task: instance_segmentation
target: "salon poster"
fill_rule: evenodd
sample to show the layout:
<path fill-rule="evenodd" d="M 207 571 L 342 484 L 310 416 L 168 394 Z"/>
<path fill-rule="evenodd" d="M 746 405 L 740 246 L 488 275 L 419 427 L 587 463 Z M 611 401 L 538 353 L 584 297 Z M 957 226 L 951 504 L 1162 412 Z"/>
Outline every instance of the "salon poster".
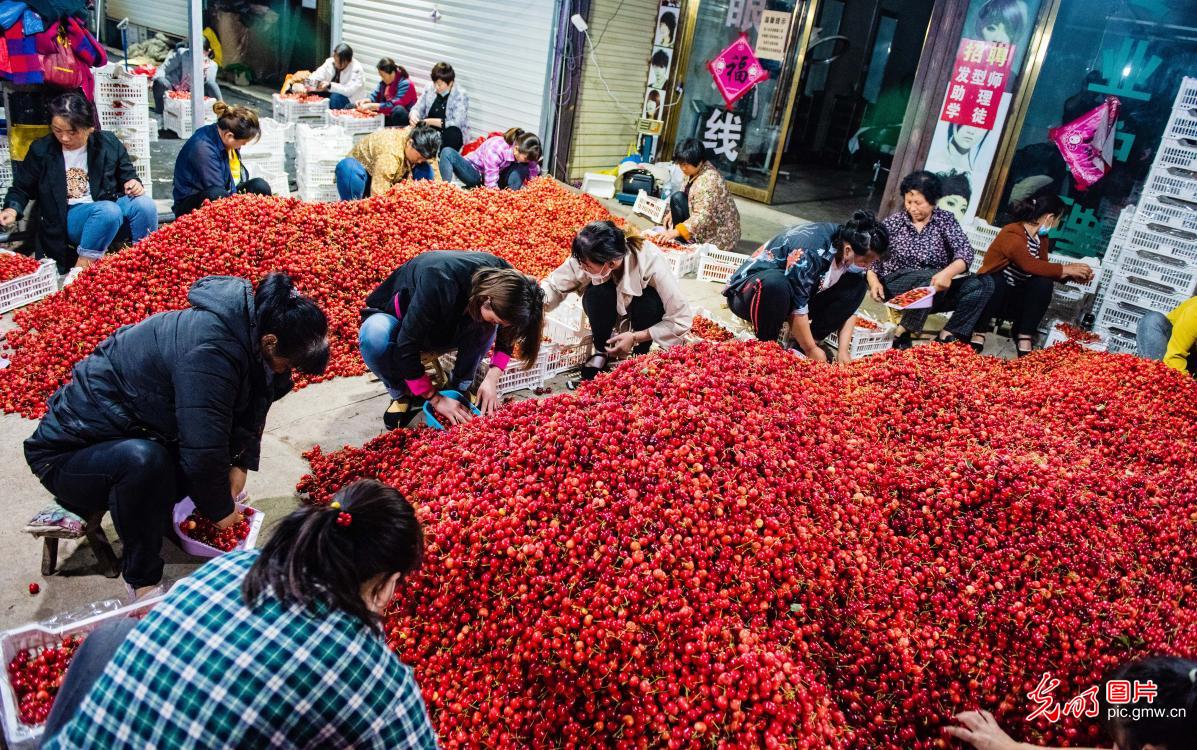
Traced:
<path fill-rule="evenodd" d="M 642 117 L 649 120 L 659 121 L 664 119 L 669 93 L 668 82 L 672 72 L 675 43 L 679 32 L 680 15 L 679 0 L 662 0 L 659 6 L 649 63 L 649 72 L 642 112 Z M 655 136 L 641 133 L 638 145 L 643 147 L 644 139 L 653 138 L 652 149 L 655 150 L 656 142 Z"/>
<path fill-rule="evenodd" d="M 924 167 L 940 176 L 944 194 L 937 205 L 954 214 L 962 224 L 971 223 L 976 216 L 979 199 L 994 160 L 1011 100 L 1011 93 L 1002 93 L 996 99 L 993 120 L 994 126 L 989 129 L 978 126 L 940 120 L 937 125 Z"/>
<path fill-rule="evenodd" d="M 993 130 L 998 121 L 997 110 L 1011 74 L 1015 48 L 1008 44 L 965 38 L 960 44 L 941 112 L 940 121 L 979 128 L 987 131 Z"/>

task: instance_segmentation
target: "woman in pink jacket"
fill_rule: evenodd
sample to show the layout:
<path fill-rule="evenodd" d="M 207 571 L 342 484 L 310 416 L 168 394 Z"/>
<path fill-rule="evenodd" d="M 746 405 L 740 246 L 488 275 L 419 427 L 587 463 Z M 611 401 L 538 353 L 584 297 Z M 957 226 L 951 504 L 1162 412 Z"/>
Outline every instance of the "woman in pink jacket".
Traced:
<path fill-rule="evenodd" d="M 538 163 L 542 155 L 542 146 L 539 138 L 518 128 L 512 128 L 502 135 L 489 137 L 475 150 L 463 157 L 457 149 L 444 147 L 440 153 L 440 173 L 443 179 L 449 182 L 455 175 L 468 189 L 484 185 L 490 188 L 500 187 L 518 190 L 529 180 L 539 175 L 540 171 Z"/>

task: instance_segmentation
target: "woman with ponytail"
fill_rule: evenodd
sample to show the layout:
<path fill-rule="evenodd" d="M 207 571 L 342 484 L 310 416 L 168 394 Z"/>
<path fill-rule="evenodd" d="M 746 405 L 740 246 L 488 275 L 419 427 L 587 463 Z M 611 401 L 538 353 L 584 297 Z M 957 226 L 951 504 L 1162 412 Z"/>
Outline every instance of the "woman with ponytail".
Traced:
<path fill-rule="evenodd" d="M 199 513 L 223 529 L 241 520 L 233 501 L 244 489 L 247 471 L 258 469 L 261 433 L 271 404 L 292 390 L 291 371 L 314 375 L 323 373 L 329 358 L 326 316 L 316 303 L 299 292 L 288 275 L 274 272 L 261 281 L 256 291 L 247 279 L 213 276 L 195 282 L 188 293 L 189 308 L 156 314 L 137 324 L 120 328 L 73 368 L 70 380 L 49 398 L 47 414 L 23 447 L 30 468 L 63 508 L 96 523 L 109 511 L 124 548 L 122 571 L 130 600 L 159 591 L 164 563 L 158 552 L 175 503 L 189 495 Z"/>
<path fill-rule="evenodd" d="M 1097 691 L 1099 721 L 1116 750 L 1190 750 L 1197 745 L 1197 661 L 1170 656 L 1157 656 L 1130 662 L 1117 669 Z M 961 713 L 955 717 L 963 726 L 949 726 L 947 730 L 950 735 L 980 750 L 1050 750 L 1036 745 L 1016 741 L 1003 731 L 990 711 L 978 710 Z M 1111 701 L 1110 683 L 1131 691 L 1127 700 Z M 1146 697 L 1146 692 L 1136 699 L 1136 684 L 1149 687 L 1151 698 Z"/>
<path fill-rule="evenodd" d="M 478 405 L 483 414 L 490 414 L 499 406 L 498 381 L 517 351 L 526 367 L 537 361 L 543 330 L 544 294 L 535 280 L 511 267 L 506 261 L 486 252 L 432 251 L 420 254 L 397 269 L 367 297 L 359 339 L 361 355 L 367 367 L 381 379 L 392 399 L 384 415 L 384 426 L 390 430 L 406 424 L 427 400 L 441 417 L 453 425 L 470 420 L 471 412 L 459 401 L 439 395 L 424 370 L 423 358 L 457 350 L 449 387 L 462 393 L 470 391 L 483 358 L 494 348 L 488 368 L 477 390 Z"/>
<path fill-rule="evenodd" d="M 979 321 L 970 343 L 979 354 L 984 348 L 986 334 L 994 329 L 995 319 L 1012 320 L 1012 333 L 1019 358 L 1030 353 L 1041 322 L 1050 304 L 1055 283 L 1071 281 L 1086 283 L 1094 276 L 1092 267 L 1081 262 L 1057 263 L 1049 261 L 1051 242 L 1047 233 L 1054 227 L 1065 207 L 1063 202 L 1054 192 L 1011 203 L 1010 212 L 1013 222 L 1004 226 L 987 250 L 977 275 L 993 279 L 994 291 Z"/>
<path fill-rule="evenodd" d="M 207 200 L 214 201 L 238 193 L 272 195 L 270 185 L 263 178 L 251 178 L 240 157 L 240 149 L 260 137 L 260 126 L 257 113 L 248 107 L 230 105 L 219 101 L 212 105 L 218 121 L 196 130 L 184 145 L 176 159 L 173 194 L 173 212 L 178 218 L 197 209 Z"/>
<path fill-rule="evenodd" d="M 822 362 L 828 361 L 820 343 L 832 333 L 838 332 L 840 342 L 850 342 L 856 322 L 856 313 L 867 292 L 866 272 L 872 264 L 886 258 L 889 251 L 889 235 L 883 224 L 869 211 L 859 210 L 846 223 L 810 223 L 786 229 L 758 249 L 730 278 L 723 292 L 733 313 L 752 324 L 759 341 L 777 341 L 784 324 L 788 321 L 795 346 L 811 359 Z M 840 345 L 837 362 L 845 364 L 851 361 L 850 346 Z"/>
<path fill-rule="evenodd" d="M 551 312 L 571 293 L 579 294 L 591 327 L 595 354 L 582 368 L 582 380 L 590 380 L 605 369 L 611 359 L 634 353 L 647 353 L 654 342 L 665 349 L 684 342 L 684 337 L 691 329 L 693 312 L 668 264 L 654 246 L 645 244 L 633 228 L 622 229 L 610 220 L 591 222 L 582 228 L 573 239 L 570 257 L 544 281 L 546 312 Z"/>
<path fill-rule="evenodd" d="M 489 188 L 504 188 L 517 190 L 540 173 L 539 162 L 542 155 L 542 145 L 538 136 L 512 127 L 502 135 L 489 137 L 475 150 L 464 156 L 456 149 L 444 146 L 440 153 L 440 175 L 447 181 L 456 176 L 467 189 L 484 185 Z"/>
<path fill-rule="evenodd" d="M 400 580 L 420 567 L 424 537 L 413 507 L 393 488 L 373 480 L 361 480 L 342 489 L 329 506 L 301 508 L 280 521 L 263 549 L 222 555 L 179 583 L 142 621 L 116 620 L 90 635 L 72 661 L 46 725 L 43 748 L 167 747 L 188 750 L 203 748 L 436 748 L 436 738 L 412 673 L 387 646 L 380 624 Z"/>

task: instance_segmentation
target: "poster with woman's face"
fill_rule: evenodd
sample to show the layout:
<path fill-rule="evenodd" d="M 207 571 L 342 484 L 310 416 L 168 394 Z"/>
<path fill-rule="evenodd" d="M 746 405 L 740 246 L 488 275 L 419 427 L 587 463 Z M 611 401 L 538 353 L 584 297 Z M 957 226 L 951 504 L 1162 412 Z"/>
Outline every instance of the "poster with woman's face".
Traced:
<path fill-rule="evenodd" d="M 977 205 L 995 155 L 1012 94 L 1003 93 L 996 114 L 997 127 L 992 131 L 942 121 L 938 122 L 925 165 L 926 169 L 939 175 L 943 184 L 943 196 L 937 205 L 953 213 L 961 223 L 971 222 L 977 212 Z"/>
<path fill-rule="evenodd" d="M 662 119 L 663 115 L 663 107 L 665 92 L 660 89 L 649 89 L 647 92 L 642 113 L 644 118 L 655 119 Z"/>
<path fill-rule="evenodd" d="M 660 8 L 653 45 L 660 47 L 673 48 L 676 41 L 679 16 L 679 10 L 675 7 L 670 7 L 663 4 Z"/>
<path fill-rule="evenodd" d="M 983 2 L 972 2 L 962 36 L 966 38 L 1010 44 L 1015 47 L 1012 70 L 1016 73 L 1007 81 L 1007 90 L 1012 90 L 1030 41 L 1042 0 L 987 0 Z"/>

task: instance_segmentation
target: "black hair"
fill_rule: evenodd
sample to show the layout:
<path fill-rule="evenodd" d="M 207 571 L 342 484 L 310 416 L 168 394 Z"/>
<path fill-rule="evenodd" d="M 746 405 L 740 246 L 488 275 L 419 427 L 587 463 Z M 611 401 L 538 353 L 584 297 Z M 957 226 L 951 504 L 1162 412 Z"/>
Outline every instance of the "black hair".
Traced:
<path fill-rule="evenodd" d="M 333 498 L 340 507 L 310 506 L 298 509 L 281 520 L 244 579 L 241 588 L 243 600 L 252 610 L 264 595 L 271 593 L 285 604 L 296 604 L 314 612 L 322 605 L 347 612 L 368 627 L 380 627 L 380 618 L 362 600 L 361 587 L 379 576 L 410 573 L 420 567 L 424 549 L 424 534 L 413 507 L 395 488 L 368 478 L 346 485 Z M 349 518 L 348 524 L 337 522 L 343 514 Z"/>
<path fill-rule="evenodd" d="M 203 51 L 206 56 L 210 57 L 214 56 L 214 51 L 208 38 L 204 36 L 203 41 Z"/>
<path fill-rule="evenodd" d="M 1029 198 L 1012 202 L 1008 209 L 1010 216 L 1013 221 L 1031 222 L 1046 214 L 1058 216 L 1064 212 L 1065 205 L 1062 199 L 1054 192 L 1041 192 Z"/>
<path fill-rule="evenodd" d="M 338 43 L 333 50 L 333 56 L 342 63 L 350 63 L 353 59 L 353 50 L 348 44 L 342 43 Z"/>
<path fill-rule="evenodd" d="M 519 128 L 511 128 L 504 133 L 504 138 L 507 143 L 526 157 L 529 162 L 539 162 L 543 154 L 543 146 L 541 140 L 535 134 L 526 132 Z"/>
<path fill-rule="evenodd" d="M 673 151 L 672 162 L 697 167 L 707 160 L 709 155 L 706 147 L 702 141 L 696 138 L 688 138 L 679 142 Z"/>
<path fill-rule="evenodd" d="M 420 155 L 427 159 L 436 158 L 440 152 L 442 143 L 441 132 L 421 121 L 409 133 L 409 142 Z"/>
<path fill-rule="evenodd" d="M 638 252 L 642 246 L 643 238 L 629 225 L 628 229 L 621 228 L 612 220 L 597 220 L 589 223 L 576 233 L 571 246 L 571 256 L 580 262 L 587 262 L 599 265 L 624 258 L 630 252 Z"/>
<path fill-rule="evenodd" d="M 967 174 L 953 170 L 949 173 L 940 175 L 942 197 L 955 195 L 964 197 L 967 201 L 971 201 L 972 196 L 971 185 Z"/>
<path fill-rule="evenodd" d="M 659 23 L 664 25 L 670 30 L 671 39 L 676 30 L 676 15 L 672 12 L 665 12 L 660 15 Z"/>
<path fill-rule="evenodd" d="M 1154 682 L 1157 690 L 1151 704 L 1170 716 L 1155 716 L 1136 719 L 1113 715 L 1125 710 L 1128 714 L 1138 708 L 1145 708 L 1145 701 L 1127 705 L 1110 705 L 1105 690 L 1099 691 L 1101 701 L 1100 712 L 1101 722 L 1107 733 L 1122 750 L 1140 750 L 1146 745 L 1175 750 L 1192 747 L 1193 740 L 1197 737 L 1197 661 L 1167 656 L 1156 656 L 1123 664 L 1109 679 L 1132 682 Z"/>
<path fill-rule="evenodd" d="M 922 194 L 933 207 L 943 195 L 942 184 L 939 177 L 930 171 L 918 170 L 908 174 L 902 178 L 899 188 L 901 196 L 905 196 L 909 192 L 916 191 Z"/>
<path fill-rule="evenodd" d="M 657 67 L 668 68 L 670 63 L 670 59 L 668 54 L 662 50 L 658 50 L 652 55 L 650 63 L 653 66 Z"/>
<path fill-rule="evenodd" d="M 472 277 L 471 290 L 467 310 L 475 320 L 481 320 L 482 305 L 488 301 L 492 310 L 506 325 L 500 326 L 496 335 L 497 345 L 502 345 L 507 352 L 518 348 L 521 361 L 528 367 L 533 366 L 537 360 L 543 335 L 544 291 L 537 280 L 515 269 L 486 267 L 476 270 Z"/>
<path fill-rule="evenodd" d="M 440 81 L 450 85 L 454 83 L 455 79 L 455 72 L 452 66 L 445 62 L 438 62 L 432 67 L 430 77 L 433 82 Z"/>
<path fill-rule="evenodd" d="M 848 221 L 838 227 L 833 236 L 832 241 L 837 250 L 837 254 L 842 260 L 842 251 L 845 244 L 850 245 L 854 253 L 862 256 L 871 252 L 877 254 L 882 261 L 889 255 L 889 234 L 882 222 L 878 220 L 873 212 L 865 210 L 856 210 Z"/>
<path fill-rule="evenodd" d="M 322 309 L 311 299 L 298 292 L 289 274 L 274 271 L 262 279 L 255 294 L 256 328 L 258 337 L 273 334 L 277 339 L 277 356 L 286 358 L 298 372 L 313 375 L 321 375 L 327 366 L 329 357 L 328 332 L 328 320 Z"/>
<path fill-rule="evenodd" d="M 975 27 L 978 38 L 985 27 L 992 24 L 999 24 L 1005 27 L 1012 43 L 1016 43 L 1022 31 L 1029 23 L 1027 3 L 1023 0 L 988 0 L 979 10 Z"/>
<path fill-rule="evenodd" d="M 390 74 L 398 73 L 400 79 L 405 79 L 409 77 L 405 68 L 397 64 L 392 58 L 384 57 L 379 60 L 376 66 L 378 71 Z"/>
<path fill-rule="evenodd" d="M 67 120 L 72 128 L 78 130 L 86 129 L 95 127 L 95 113 L 94 106 L 80 93 L 73 91 L 61 94 L 53 99 L 48 106 L 50 117 L 61 117 Z"/>

